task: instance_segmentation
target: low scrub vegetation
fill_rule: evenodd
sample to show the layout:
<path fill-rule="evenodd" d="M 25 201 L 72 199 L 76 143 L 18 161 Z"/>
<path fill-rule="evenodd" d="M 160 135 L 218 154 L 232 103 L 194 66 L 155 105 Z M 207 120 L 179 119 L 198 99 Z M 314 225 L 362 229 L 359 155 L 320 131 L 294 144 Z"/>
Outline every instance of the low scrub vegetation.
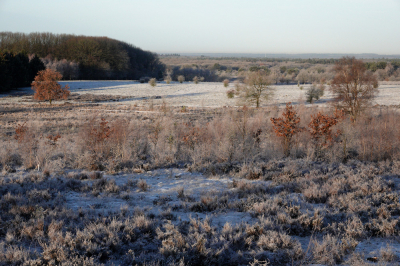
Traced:
<path fill-rule="evenodd" d="M 226 79 L 241 79 L 249 72 L 265 71 L 271 78 L 270 82 L 275 85 L 298 84 L 319 84 L 323 79 L 326 83 L 330 83 L 335 77 L 335 65 L 341 59 L 301 59 L 279 58 L 247 58 L 243 57 L 239 58 L 195 56 L 176 56 L 161 56 L 160 59 L 174 74 L 174 81 L 178 75 L 185 75 L 186 80 L 192 80 L 194 76 L 203 76 L 206 81 L 213 81 L 221 82 Z M 363 64 L 366 70 L 371 73 L 379 81 L 389 82 L 400 81 L 400 59 L 364 59 Z"/>
<path fill-rule="evenodd" d="M 23 106 L 8 104 L 2 107 L 0 150 L 0 265 L 256 265 L 263 262 L 271 265 L 340 264 L 352 265 L 366 263 L 368 258 L 376 258 L 381 263 L 396 263 L 399 255 L 389 240 L 395 241 L 400 231 L 399 217 L 400 213 L 398 176 L 400 172 L 399 154 L 400 146 L 399 116 L 397 109 L 369 108 L 355 120 L 341 111 L 287 104 L 285 109 L 275 107 L 202 109 L 170 107 L 164 104 L 149 112 L 142 107 L 113 106 L 112 113 L 107 105 L 85 104 Z M 359 244 L 368 245 L 368 241 L 384 243 L 369 254 L 361 254 L 357 248 Z"/>

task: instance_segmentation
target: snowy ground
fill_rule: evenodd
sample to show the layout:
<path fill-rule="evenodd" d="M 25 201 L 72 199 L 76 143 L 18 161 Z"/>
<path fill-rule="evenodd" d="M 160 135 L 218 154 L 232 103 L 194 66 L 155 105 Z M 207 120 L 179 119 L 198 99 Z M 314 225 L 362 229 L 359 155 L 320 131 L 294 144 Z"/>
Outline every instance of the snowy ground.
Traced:
<path fill-rule="evenodd" d="M 123 198 L 110 196 L 100 197 L 85 196 L 81 193 L 71 192 L 66 195 L 66 202 L 68 207 L 74 210 L 83 209 L 93 209 L 104 214 L 125 208 L 132 211 L 136 208 L 139 208 L 146 212 L 157 216 L 162 214 L 171 209 L 181 209 L 181 200 L 178 196 L 178 193 L 181 189 L 185 195 L 190 195 L 192 201 L 200 201 L 202 196 L 211 195 L 216 195 L 228 191 L 237 191 L 238 189 L 231 186 L 234 179 L 232 177 L 214 178 L 208 178 L 199 173 L 192 173 L 182 169 L 160 169 L 137 174 L 104 175 L 104 178 L 115 181 L 117 186 L 122 186 L 126 185 L 130 182 L 137 182 L 143 179 L 149 187 L 147 191 L 143 191 L 139 188 L 124 194 Z M 174 211 L 170 213 L 179 221 L 188 221 L 192 218 L 196 218 L 205 219 L 207 216 L 211 221 L 213 226 L 221 227 L 227 222 L 233 225 L 244 222 L 253 223 L 257 221 L 249 213 L 232 211 L 219 213 L 210 213 Z M 252 183 L 269 186 L 271 182 L 259 181 L 248 181 Z M 87 183 L 92 183 L 92 180 L 86 180 Z"/>
<path fill-rule="evenodd" d="M 149 84 L 132 81 L 66 81 L 60 82 L 63 86 L 68 84 L 72 93 L 102 95 L 114 95 L 132 97 L 128 99 L 120 100 L 119 103 L 130 104 L 145 104 L 150 98 L 154 98 L 154 104 L 159 104 L 164 100 L 168 104 L 174 106 L 207 107 L 236 106 L 237 102 L 235 99 L 228 99 L 226 95 L 226 90 L 234 88 L 234 84 L 230 84 L 228 88 L 225 88 L 222 83 L 211 82 L 207 82 L 196 84 L 192 82 L 185 82 L 182 84 L 175 82 L 168 84 L 164 82 L 159 82 L 156 87 L 151 87 Z M 275 104 L 283 105 L 287 102 L 291 102 L 294 104 L 305 101 L 305 94 L 310 85 L 299 86 L 295 85 L 274 85 L 275 91 L 272 99 L 267 105 Z M 397 105 L 400 101 L 400 83 L 382 83 L 379 88 L 379 93 L 374 104 L 385 105 Z M 331 99 L 331 94 L 327 88 L 324 95 L 320 100 L 315 102 L 314 105 L 323 106 Z M 3 99 L 0 98 L 0 102 L 5 101 L 16 101 L 9 98 Z M 32 93 L 31 88 L 26 88 L 22 90 Z"/>
<path fill-rule="evenodd" d="M 188 172 L 187 170 L 174 168 L 176 169 L 160 169 L 133 174 L 104 175 L 104 178 L 115 181 L 116 185 L 120 187 L 127 185 L 129 181 L 137 182 L 144 179 L 149 187 L 146 191 L 136 188 L 123 196 L 114 194 L 104 193 L 96 197 L 90 195 L 74 192 L 69 192 L 65 195 L 66 201 L 66 206 L 76 211 L 80 209 L 91 210 L 97 213 L 101 213 L 106 216 L 111 215 L 116 211 L 124 209 L 131 212 L 138 208 L 148 214 L 160 217 L 170 215 L 174 224 L 178 225 L 183 222 L 189 222 L 191 218 L 202 220 L 208 219 L 212 227 L 221 228 L 227 223 L 233 226 L 241 224 L 255 224 L 259 219 L 247 212 L 239 212 L 231 210 L 208 212 L 189 212 L 182 209 L 182 198 L 178 198 L 179 190 L 183 190 L 185 195 L 190 195 L 192 202 L 200 201 L 202 196 L 219 195 L 225 192 L 230 192 L 234 193 L 238 191 L 238 187 L 232 187 L 232 182 L 240 180 L 229 176 L 212 176 L 206 177 L 202 174 Z M 386 237 L 376 237 L 372 238 L 366 238 L 359 242 L 355 250 L 367 258 L 375 257 L 380 255 L 381 250 L 386 250 L 389 245 L 393 253 L 399 256 L 400 252 L 400 244 L 396 238 Z M 316 210 L 318 209 L 322 210 L 326 207 L 322 204 L 306 204 L 303 196 L 293 192 L 292 197 L 294 201 L 303 206 L 308 205 Z M 275 186 L 272 181 L 252 180 L 246 180 L 249 184 L 272 188 Z M 306 237 L 292 236 L 300 242 L 303 249 L 307 250 L 310 241 L 310 237 Z M 86 180 L 85 183 L 93 183 L 93 180 Z"/>

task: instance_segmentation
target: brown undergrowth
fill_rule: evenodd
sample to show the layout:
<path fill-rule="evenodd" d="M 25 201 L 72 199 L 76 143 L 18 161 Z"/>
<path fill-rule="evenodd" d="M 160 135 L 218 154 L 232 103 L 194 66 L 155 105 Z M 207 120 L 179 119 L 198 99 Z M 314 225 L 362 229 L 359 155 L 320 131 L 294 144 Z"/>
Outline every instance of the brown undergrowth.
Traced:
<path fill-rule="evenodd" d="M 109 265 L 114 264 L 137 265 L 247 265 L 256 261 L 264 261 L 274 265 L 301 265 L 315 263 L 328 265 L 362 263 L 367 259 L 357 251 L 357 246 L 367 239 L 395 240 L 400 231 L 399 217 L 400 213 L 398 176 L 400 176 L 398 114 L 396 110 L 374 110 L 354 122 L 330 110 L 295 106 L 290 109 L 296 116 L 296 127 L 305 129 L 291 136 L 290 154 L 285 154 L 281 137 L 277 136 L 270 118 L 279 117 L 281 110 L 277 108 L 253 109 L 249 108 L 189 109 L 183 114 L 179 109 L 169 108 L 159 112 L 145 112 L 121 107 L 108 112 L 109 108 L 96 106 L 66 110 L 56 106 L 43 112 L 21 111 L 1 114 L 0 160 L 2 169 L 0 180 L 0 265 Z M 220 191 L 211 189 L 197 195 L 180 185 L 173 194 L 152 197 L 151 204 L 142 208 L 138 206 L 158 184 L 144 177 L 142 173 L 150 173 L 161 168 L 178 168 L 201 172 L 214 179 L 227 178 L 226 188 Z M 395 263 L 399 255 L 388 246 L 375 254 L 382 263 Z M 226 222 L 218 225 L 218 215 L 228 215 L 235 212 L 249 219 L 240 223 Z M 113 209 L 101 209 L 111 200 L 126 204 Z M 75 209 L 69 208 L 73 196 L 85 202 Z M 177 180 L 182 177 L 173 175 L 171 170 L 170 179 Z M 126 173 L 139 178 L 126 178 Z M 160 212 L 151 211 L 160 207 Z M 98 203 L 89 205 L 85 201 Z"/>

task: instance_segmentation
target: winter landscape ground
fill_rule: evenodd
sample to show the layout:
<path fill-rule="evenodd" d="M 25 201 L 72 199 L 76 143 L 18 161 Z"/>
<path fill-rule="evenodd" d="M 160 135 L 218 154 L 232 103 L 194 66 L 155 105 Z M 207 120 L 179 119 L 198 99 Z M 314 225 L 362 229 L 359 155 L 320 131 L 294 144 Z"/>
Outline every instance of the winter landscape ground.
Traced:
<path fill-rule="evenodd" d="M 319 112 L 332 113 L 328 89 L 322 98 L 312 104 L 306 103 L 304 94 L 310 85 L 276 85 L 273 99 L 257 109 L 237 107 L 236 99 L 228 99 L 222 83 L 159 83 L 156 87 L 131 81 L 60 82 L 70 86 L 70 99 L 51 104 L 34 101 L 29 88 L 0 97 L 0 265 L 320 265 L 398 265 L 400 256 L 400 159 L 400 133 L 398 111 L 400 83 L 381 82 L 378 96 L 363 118 L 354 123 L 346 118 L 334 127 L 336 136 L 331 146 L 317 149 L 307 129 L 312 115 Z M 289 157 L 284 156 L 280 139 L 275 135 L 270 118 L 280 117 L 286 102 L 292 102 L 305 130 L 296 136 Z"/>

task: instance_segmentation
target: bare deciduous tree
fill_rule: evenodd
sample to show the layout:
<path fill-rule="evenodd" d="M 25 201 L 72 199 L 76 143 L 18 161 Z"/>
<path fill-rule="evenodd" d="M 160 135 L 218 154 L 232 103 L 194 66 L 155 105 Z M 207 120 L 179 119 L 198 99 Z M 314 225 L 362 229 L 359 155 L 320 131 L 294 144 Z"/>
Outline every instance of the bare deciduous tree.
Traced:
<path fill-rule="evenodd" d="M 240 97 L 239 99 L 245 103 L 255 104 L 258 109 L 262 100 L 268 100 L 272 97 L 273 89 L 270 85 L 270 79 L 264 71 L 261 70 L 256 72 L 249 72 L 244 81 L 244 85 L 237 88 L 237 92 Z"/>
<path fill-rule="evenodd" d="M 353 120 L 356 120 L 360 114 L 371 102 L 378 92 L 378 83 L 376 77 L 371 72 L 366 70 L 365 66 L 362 60 L 358 60 L 353 57 L 344 57 L 335 64 L 334 70 L 336 74 L 331 84 L 330 89 L 334 96 L 334 103 L 337 107 L 350 115 Z"/>

